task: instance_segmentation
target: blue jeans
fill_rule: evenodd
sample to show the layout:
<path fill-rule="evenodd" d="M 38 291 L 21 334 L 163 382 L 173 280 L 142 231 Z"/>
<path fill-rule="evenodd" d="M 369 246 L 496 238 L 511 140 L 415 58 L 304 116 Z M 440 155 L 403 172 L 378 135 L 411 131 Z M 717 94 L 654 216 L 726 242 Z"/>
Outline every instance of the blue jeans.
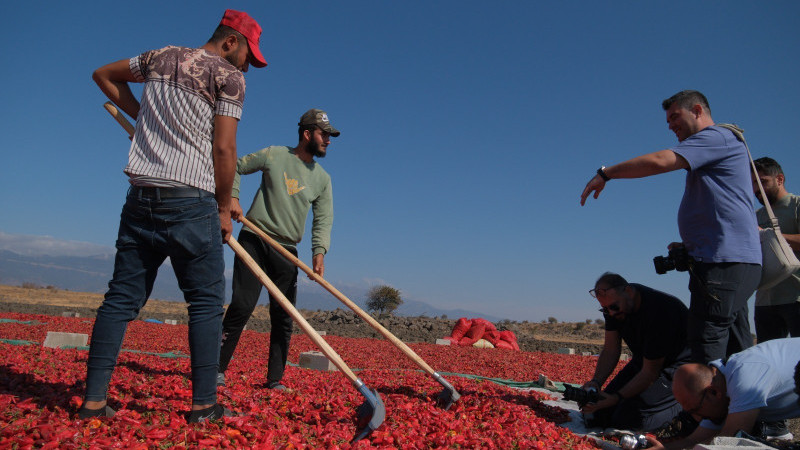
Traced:
<path fill-rule="evenodd" d="M 109 381 L 117 360 L 128 323 L 136 318 L 149 297 L 160 265 L 169 257 L 180 287 L 188 304 L 189 326 L 189 343 L 191 355 L 193 404 L 216 404 L 216 384 L 225 288 L 223 252 L 219 218 L 216 201 L 211 193 L 202 190 L 199 198 L 144 198 L 131 187 L 122 211 L 117 243 L 114 273 L 103 303 L 98 309 L 93 330 L 87 366 L 86 401 L 101 401 L 106 398 Z"/>

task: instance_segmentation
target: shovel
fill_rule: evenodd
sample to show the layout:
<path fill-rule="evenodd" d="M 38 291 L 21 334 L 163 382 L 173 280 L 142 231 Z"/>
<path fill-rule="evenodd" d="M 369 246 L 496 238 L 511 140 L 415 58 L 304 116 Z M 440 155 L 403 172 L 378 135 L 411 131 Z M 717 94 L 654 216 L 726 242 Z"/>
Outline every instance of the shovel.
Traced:
<path fill-rule="evenodd" d="M 295 320 L 301 328 L 322 351 L 325 356 L 348 378 L 356 389 L 367 399 L 358 409 L 358 426 L 364 428 L 353 438 L 352 443 L 367 436 L 385 420 L 385 408 L 377 391 L 369 388 L 357 377 L 328 343 L 320 336 L 269 278 L 255 261 L 234 238 L 230 236 L 228 244 L 237 256 L 247 265 L 250 270 L 260 281 L 266 287 L 272 298 L 277 300 L 282 308 Z"/>
<path fill-rule="evenodd" d="M 302 270 L 358 315 L 398 348 L 409 358 L 444 387 L 437 398 L 437 405 L 447 410 L 460 398 L 460 394 L 440 374 L 435 371 L 419 356 L 409 347 L 385 328 L 376 320 L 353 302 L 308 266 L 268 235 L 243 216 L 239 220 L 276 250 Z"/>
<path fill-rule="evenodd" d="M 385 408 L 379 394 L 376 390 L 368 388 L 349 368 L 341 358 L 302 316 L 252 258 L 233 237 L 229 237 L 228 244 L 237 256 L 242 259 L 251 271 L 267 289 L 273 298 L 277 300 L 282 308 L 292 317 L 323 353 L 351 382 L 357 391 L 365 397 L 365 402 L 357 409 L 357 425 L 360 429 L 351 442 L 357 441 L 366 437 L 384 422 L 385 416 Z M 135 130 L 130 123 L 117 109 L 111 102 L 105 102 L 104 107 L 119 123 L 128 133 L 132 139 Z"/>

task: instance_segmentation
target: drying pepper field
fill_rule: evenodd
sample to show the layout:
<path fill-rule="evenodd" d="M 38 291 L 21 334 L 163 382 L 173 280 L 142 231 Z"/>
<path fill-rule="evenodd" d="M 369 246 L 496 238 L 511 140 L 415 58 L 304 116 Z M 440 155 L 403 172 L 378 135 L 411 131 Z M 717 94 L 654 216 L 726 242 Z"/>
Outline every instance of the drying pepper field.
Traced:
<path fill-rule="evenodd" d="M 219 401 L 242 415 L 209 424 L 188 424 L 185 419 L 191 397 L 186 326 L 133 321 L 129 327 L 109 391 L 109 405 L 118 411 L 114 418 L 79 420 L 74 415 L 82 400 L 87 349 L 51 349 L 40 346 L 49 331 L 91 334 L 92 320 L 16 313 L 1 313 L 0 324 L 0 449 L 29 448 L 404 448 L 596 448 L 593 442 L 557 425 L 569 420 L 566 410 L 543 404 L 546 394 L 515 389 L 480 378 L 453 375 L 462 374 L 524 382 L 538 379 L 540 374 L 559 381 L 580 383 L 591 377 L 595 359 L 583 356 L 419 344 L 409 345 L 463 395 L 447 412 L 434 405 L 441 386 L 386 340 L 325 336 L 326 340 L 367 385 L 380 393 L 386 408 L 386 420 L 369 438 L 350 444 L 356 432 L 356 409 L 364 400 L 342 374 L 288 367 L 283 381 L 292 391 L 276 392 L 265 389 L 267 334 L 246 330 L 226 376 L 228 385 L 219 388 Z M 317 349 L 305 335 L 294 336 L 289 361 L 296 364 L 300 353 Z"/>

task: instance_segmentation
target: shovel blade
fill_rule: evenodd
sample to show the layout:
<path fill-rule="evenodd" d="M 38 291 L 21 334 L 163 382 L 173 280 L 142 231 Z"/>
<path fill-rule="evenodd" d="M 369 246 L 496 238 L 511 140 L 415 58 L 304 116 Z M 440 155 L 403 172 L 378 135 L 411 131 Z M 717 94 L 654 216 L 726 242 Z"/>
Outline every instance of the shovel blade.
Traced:
<path fill-rule="evenodd" d="M 384 405 L 380 396 L 376 390 L 367 388 L 363 386 L 364 389 L 360 389 L 366 400 L 359 407 L 357 411 L 357 426 L 359 430 L 351 442 L 355 442 L 368 436 L 384 422 L 386 413 Z"/>
<path fill-rule="evenodd" d="M 437 406 L 445 410 L 449 410 L 454 403 L 460 399 L 460 395 L 454 388 L 450 387 L 449 389 L 447 388 L 441 391 L 438 396 L 436 402 Z"/>

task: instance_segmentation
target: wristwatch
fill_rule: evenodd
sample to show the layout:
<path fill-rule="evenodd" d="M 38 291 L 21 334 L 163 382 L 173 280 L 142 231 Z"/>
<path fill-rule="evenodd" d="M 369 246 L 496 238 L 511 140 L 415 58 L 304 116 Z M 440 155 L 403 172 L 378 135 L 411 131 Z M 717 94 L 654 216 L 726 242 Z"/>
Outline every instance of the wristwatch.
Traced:
<path fill-rule="evenodd" d="M 604 172 L 605 166 L 601 166 L 597 171 L 597 174 L 606 182 L 610 180 L 610 177 Z"/>

